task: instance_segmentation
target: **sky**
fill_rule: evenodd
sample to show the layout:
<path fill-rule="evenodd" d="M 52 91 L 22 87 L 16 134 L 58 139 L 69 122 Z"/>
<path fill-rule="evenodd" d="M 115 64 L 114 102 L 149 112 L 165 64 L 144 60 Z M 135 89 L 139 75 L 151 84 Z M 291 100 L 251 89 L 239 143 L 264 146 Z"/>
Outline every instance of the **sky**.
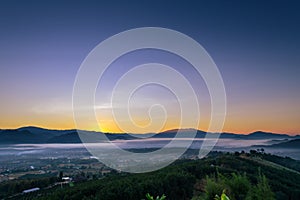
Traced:
<path fill-rule="evenodd" d="M 5 129 L 26 126 L 37 126 L 54 129 L 67 129 L 76 128 L 73 118 L 72 105 L 73 86 L 80 66 L 90 51 L 107 38 L 120 32 L 139 27 L 161 27 L 175 30 L 183 33 L 194 39 L 204 47 L 216 64 L 223 78 L 227 97 L 227 114 L 223 130 L 224 132 L 247 133 L 259 130 L 271 132 L 295 134 L 300 134 L 300 55 L 300 11 L 300 4 L 296 1 L 167 1 L 53 1 L 46 2 L 38 1 L 11 1 L 1 0 L 0 5 L 0 92 L 1 96 L 0 111 L 0 128 Z M 99 83 L 95 97 L 95 111 L 99 124 L 90 124 L 86 121 L 86 129 L 110 132 L 123 132 L 114 121 L 109 102 L 113 87 L 121 76 L 136 65 L 151 62 L 163 63 L 172 67 L 187 76 L 197 96 L 202 118 L 196 128 L 207 130 L 210 120 L 210 104 L 207 89 L 202 79 L 195 74 L 189 63 L 173 54 L 157 50 L 146 49 L 128 54 L 115 61 Z M 156 131 L 157 127 L 163 130 L 178 128 L 180 111 L 174 95 L 167 89 L 152 84 L 136 91 L 131 102 L 131 111 L 134 122 L 144 129 L 130 129 L 134 132 L 147 132 Z M 148 113 L 150 106 L 158 103 L 165 106 L 168 116 L 161 127 L 163 109 L 153 109 L 153 116 Z M 130 128 L 129 118 L 124 117 L 119 123 Z"/>

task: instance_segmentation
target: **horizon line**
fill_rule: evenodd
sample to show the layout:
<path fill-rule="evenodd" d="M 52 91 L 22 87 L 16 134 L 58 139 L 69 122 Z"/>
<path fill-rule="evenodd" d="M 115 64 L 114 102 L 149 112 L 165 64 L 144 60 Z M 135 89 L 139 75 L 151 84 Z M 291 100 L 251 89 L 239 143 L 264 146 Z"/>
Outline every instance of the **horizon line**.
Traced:
<path fill-rule="evenodd" d="M 137 133 L 119 132 L 107 132 L 92 130 L 83 130 L 74 128 L 66 129 L 52 128 L 48 128 L 40 126 L 30 125 L 24 125 L 26 126 L 21 126 L 17 128 L 0 128 L 0 130 L 16 130 L 24 128 L 37 128 L 46 130 L 57 131 L 66 131 L 77 130 L 94 132 L 98 132 L 106 134 L 156 134 L 178 130 L 195 130 L 203 132 L 208 133 L 208 132 L 203 130 L 194 128 L 178 128 L 170 129 L 159 132 L 151 132 Z M 270 131 L 259 130 L 255 130 L 255 131 L 245 133 L 227 132 L 228 131 L 222 132 L 218 132 L 221 134 L 223 133 L 241 135 L 248 135 L 253 133 L 260 132 L 275 134 L 282 134 L 292 136 L 300 136 L 300 134 L 298 133 L 291 134 L 291 133 L 274 132 Z M 213 132 L 209 132 L 210 133 L 215 133 Z"/>

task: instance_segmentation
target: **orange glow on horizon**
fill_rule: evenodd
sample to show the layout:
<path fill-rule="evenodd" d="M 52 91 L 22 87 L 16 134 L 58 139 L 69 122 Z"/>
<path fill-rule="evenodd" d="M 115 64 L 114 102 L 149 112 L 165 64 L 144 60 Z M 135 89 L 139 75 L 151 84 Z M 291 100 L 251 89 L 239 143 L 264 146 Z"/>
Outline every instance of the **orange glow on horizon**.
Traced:
<path fill-rule="evenodd" d="M 248 134 L 257 131 L 261 131 L 265 132 L 276 133 L 292 135 L 299 135 L 300 131 L 292 129 L 288 130 L 280 129 L 269 129 L 271 128 L 263 129 L 259 129 L 243 128 L 239 129 L 235 128 L 228 128 L 224 127 L 222 132 L 240 134 Z M 33 126 L 42 128 L 46 129 L 59 130 L 65 130 L 76 129 L 75 125 L 69 125 L 61 126 L 49 125 L 38 123 L 27 124 L 22 124 L 14 125 L 10 126 L 6 126 L 2 125 L 0 129 L 17 129 L 22 127 Z M 115 126 L 110 126 L 112 127 L 92 128 L 88 128 L 84 130 L 94 131 L 98 131 L 106 133 L 124 133 L 119 128 Z M 173 126 L 169 126 L 171 127 L 166 127 L 159 132 L 162 132 L 174 129 L 178 129 L 180 127 Z M 201 128 L 201 127 L 196 128 L 199 130 L 206 131 L 206 130 Z M 187 129 L 192 127 L 183 127 Z M 132 132 L 135 133 L 140 133 L 138 132 Z M 150 132 L 152 131 L 147 131 Z"/>
<path fill-rule="evenodd" d="M 284 120 L 280 118 L 270 117 L 263 116 L 257 117 L 249 112 L 249 115 L 246 117 L 241 117 L 238 115 L 234 115 L 228 114 L 222 132 L 242 134 L 246 134 L 257 131 L 262 131 L 276 133 L 281 133 L 285 134 L 294 135 L 300 134 L 300 126 L 298 122 L 295 117 L 291 117 Z M 43 117 L 37 116 L 31 116 L 31 118 L 26 116 L 22 116 L 6 118 L 2 118 L 0 125 L 1 129 L 14 129 L 26 126 L 35 126 L 48 129 L 66 130 L 67 129 L 76 129 L 76 126 L 73 120 L 73 116 L 60 116 L 52 115 Z M 99 125 L 90 126 L 86 125 L 85 130 L 98 131 L 114 133 L 122 133 L 123 131 L 118 127 L 114 121 L 109 118 L 104 118 L 106 119 L 99 120 Z M 167 122 L 159 132 L 161 132 L 173 129 L 179 129 L 178 121 L 167 120 Z M 209 120 L 205 120 L 205 118 L 203 118 L 198 127 L 181 127 L 184 128 L 195 128 L 200 130 L 207 131 L 208 130 Z M 145 129 L 144 132 L 133 131 L 133 133 L 138 133 L 153 132 L 150 130 Z M 143 126 L 148 123 L 147 121 L 141 122 Z"/>

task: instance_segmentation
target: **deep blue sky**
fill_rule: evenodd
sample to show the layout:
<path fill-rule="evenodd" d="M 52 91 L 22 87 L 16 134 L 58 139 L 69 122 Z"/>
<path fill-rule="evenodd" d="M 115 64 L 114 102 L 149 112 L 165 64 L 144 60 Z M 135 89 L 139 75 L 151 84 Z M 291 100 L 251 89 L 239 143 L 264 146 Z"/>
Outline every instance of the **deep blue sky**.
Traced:
<path fill-rule="evenodd" d="M 296 1 L 115 1 L 14 1 L 1 1 L 0 2 L 0 84 L 1 100 L 0 128 L 11 128 L 26 125 L 35 125 L 53 128 L 69 128 L 74 127 L 70 108 L 72 100 L 72 89 L 77 71 L 81 63 L 90 51 L 100 42 L 112 35 L 132 28 L 152 26 L 170 28 L 184 33 L 198 41 L 209 53 L 219 68 L 224 80 L 228 98 L 228 116 L 225 126 L 225 131 L 242 132 L 247 132 L 258 129 L 278 132 L 299 133 L 300 105 L 300 48 L 300 4 Z"/>

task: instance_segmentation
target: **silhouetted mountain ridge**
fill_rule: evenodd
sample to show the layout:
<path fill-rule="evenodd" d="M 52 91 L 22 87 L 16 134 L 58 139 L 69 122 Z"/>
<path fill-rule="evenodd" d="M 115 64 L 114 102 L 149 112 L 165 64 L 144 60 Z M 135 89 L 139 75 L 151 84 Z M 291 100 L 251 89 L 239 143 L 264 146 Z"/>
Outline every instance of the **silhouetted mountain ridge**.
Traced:
<path fill-rule="evenodd" d="M 249 138 L 257 139 L 264 138 L 270 138 L 268 137 L 277 138 L 286 138 L 291 136 L 284 134 L 273 133 L 260 131 L 256 131 L 256 132 L 251 133 L 246 136 Z"/>
<path fill-rule="evenodd" d="M 81 143 L 81 140 L 76 130 L 75 129 L 65 130 L 52 130 L 31 126 L 27 127 L 23 127 L 15 129 L 0 130 L 0 144 L 10 144 L 33 143 Z M 174 138 L 175 136 L 178 138 L 195 138 L 216 137 L 215 133 L 207 133 L 203 131 L 194 129 L 172 129 L 160 133 L 154 134 L 136 134 L 114 133 L 106 133 L 91 131 L 82 131 L 83 134 L 97 136 L 97 139 L 102 140 L 107 137 L 110 140 L 125 140 L 140 139 L 142 135 L 142 137 L 161 138 Z M 285 134 L 270 133 L 261 131 L 257 131 L 246 135 L 245 134 L 223 133 L 219 135 L 221 139 L 244 139 L 248 140 L 257 139 L 295 139 L 300 138 L 300 135 L 292 136 Z M 91 139 L 90 142 L 97 142 Z"/>

